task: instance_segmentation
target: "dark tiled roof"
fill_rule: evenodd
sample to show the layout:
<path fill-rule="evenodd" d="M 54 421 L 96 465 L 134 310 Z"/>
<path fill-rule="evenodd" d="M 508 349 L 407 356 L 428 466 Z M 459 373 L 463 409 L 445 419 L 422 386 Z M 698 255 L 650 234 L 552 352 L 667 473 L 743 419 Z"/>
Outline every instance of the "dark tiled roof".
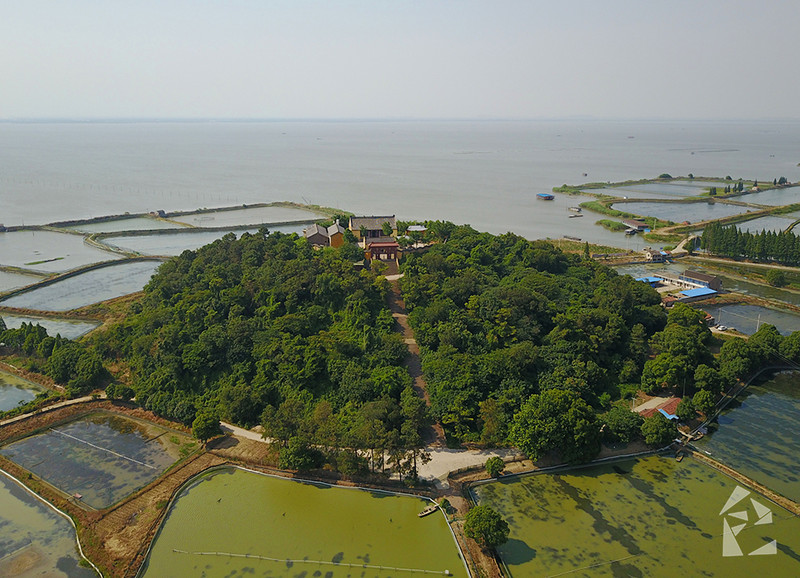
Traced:
<path fill-rule="evenodd" d="M 389 222 L 394 230 L 396 227 L 396 220 L 394 215 L 388 216 L 374 216 L 350 217 L 349 226 L 350 230 L 359 230 L 363 225 L 368 230 L 380 230 L 385 222 Z"/>

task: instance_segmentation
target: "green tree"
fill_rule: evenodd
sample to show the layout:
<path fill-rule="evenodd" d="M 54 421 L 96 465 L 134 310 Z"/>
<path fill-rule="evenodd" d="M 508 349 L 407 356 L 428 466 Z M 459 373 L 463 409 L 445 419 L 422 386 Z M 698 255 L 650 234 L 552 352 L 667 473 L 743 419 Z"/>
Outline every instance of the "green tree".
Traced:
<path fill-rule="evenodd" d="M 676 409 L 676 415 L 683 421 L 690 421 L 696 417 L 696 410 L 693 403 L 692 399 L 687 396 L 680 401 Z"/>
<path fill-rule="evenodd" d="M 284 469 L 305 471 L 320 467 L 323 462 L 323 457 L 320 451 L 312 447 L 306 440 L 299 436 L 294 436 L 290 438 L 286 447 L 281 448 L 279 458 L 279 468 Z"/>
<path fill-rule="evenodd" d="M 219 418 L 215 413 L 208 411 L 199 412 L 192 423 L 192 432 L 193 436 L 204 444 L 211 438 L 222 434 Z"/>
<path fill-rule="evenodd" d="M 766 280 L 769 285 L 776 287 L 784 287 L 787 283 L 785 275 L 783 271 L 778 269 L 770 269 L 766 275 Z"/>
<path fill-rule="evenodd" d="M 498 456 L 493 456 L 486 461 L 485 468 L 487 472 L 491 477 L 496 478 L 501 474 L 504 469 L 505 465 L 504 461 Z"/>
<path fill-rule="evenodd" d="M 704 390 L 699 390 L 694 396 L 692 401 L 695 408 L 708 417 L 713 413 L 715 406 L 714 396 L 710 391 Z"/>
<path fill-rule="evenodd" d="M 606 426 L 603 431 L 604 437 L 610 441 L 627 443 L 640 435 L 643 418 L 638 413 L 631 411 L 625 407 L 615 406 L 608 411 L 605 415 L 600 418 Z"/>
<path fill-rule="evenodd" d="M 384 222 L 382 225 L 382 231 L 385 237 L 386 236 L 390 236 L 393 234 L 393 230 L 391 224 L 388 222 Z"/>
<path fill-rule="evenodd" d="M 571 462 L 581 462 L 590 460 L 598 453 L 600 446 L 600 427 L 594 412 L 579 395 L 571 391 L 551 389 L 536 395 L 531 396 L 514 418 L 511 434 L 512 441 L 535 462 L 548 452 L 558 449 L 565 460 Z"/>
<path fill-rule="evenodd" d="M 659 412 L 645 419 L 641 427 L 641 432 L 644 439 L 647 444 L 653 447 L 662 447 L 668 444 L 673 440 L 677 433 L 676 425 Z"/>
<path fill-rule="evenodd" d="M 466 516 L 464 526 L 464 532 L 466 536 L 475 540 L 483 547 L 492 548 L 499 546 L 507 542 L 510 531 L 508 524 L 497 512 L 490 507 L 485 505 L 480 505 L 471 509 Z"/>

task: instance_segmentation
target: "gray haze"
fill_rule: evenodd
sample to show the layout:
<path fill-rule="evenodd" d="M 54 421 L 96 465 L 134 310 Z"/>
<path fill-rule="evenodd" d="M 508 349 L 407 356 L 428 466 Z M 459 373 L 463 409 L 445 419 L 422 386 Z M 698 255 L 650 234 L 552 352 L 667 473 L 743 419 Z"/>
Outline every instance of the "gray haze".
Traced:
<path fill-rule="evenodd" d="M 518 0 L 341 0 L 135 0 L 0 0 L 0 119 L 144 117 L 289 118 L 543 118 L 582 116 L 613 118 L 798 118 L 799 77 L 794 62 L 800 51 L 800 1 L 674 0 L 659 3 L 637 0 Z"/>

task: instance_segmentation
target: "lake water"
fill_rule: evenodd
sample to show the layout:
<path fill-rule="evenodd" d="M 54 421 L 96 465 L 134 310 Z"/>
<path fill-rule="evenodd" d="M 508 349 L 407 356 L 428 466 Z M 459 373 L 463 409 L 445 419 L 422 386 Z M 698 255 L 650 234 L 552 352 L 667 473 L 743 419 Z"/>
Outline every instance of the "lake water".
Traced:
<path fill-rule="evenodd" d="M 118 255 L 84 244 L 83 236 L 49 231 L 16 231 L 0 233 L 0 265 L 17 267 L 45 273 L 62 272 L 93 263 L 120 259 Z"/>
<path fill-rule="evenodd" d="M 46 391 L 43 387 L 0 370 L 0 412 L 7 411 L 16 407 L 21 403 L 26 403 L 33 400 L 39 392 Z"/>
<path fill-rule="evenodd" d="M 771 206 L 777 206 L 791 204 L 800 202 L 800 187 L 790 187 L 788 188 L 776 189 L 743 195 L 736 199 L 749 203 Z"/>
<path fill-rule="evenodd" d="M 560 237 L 566 227 L 582 228 L 577 236 L 600 241 L 604 230 L 575 218 L 552 227 L 548 204 L 534 202 L 534 195 L 560 185 L 654 177 L 666 171 L 673 175 L 724 176 L 769 179 L 784 175 L 791 181 L 800 180 L 800 122 L 628 122 L 571 120 L 567 121 L 358 122 L 4 123 L 0 135 L 5 165 L 0 181 L 0 201 L 5 225 L 34 224 L 128 212 L 148 212 L 156 209 L 182 210 L 284 200 L 338 207 L 364 214 L 395 214 L 402 219 L 444 219 L 496 233 L 511 231 L 530 238 Z"/>
<path fill-rule="evenodd" d="M 63 337 L 69 339 L 77 339 L 100 325 L 96 322 L 78 321 L 70 319 L 61 319 L 57 318 L 28 316 L 7 314 L 3 314 L 2 317 L 5 323 L 8 328 L 17 328 L 21 327 L 22 323 L 37 324 L 45 328 L 50 336 L 55 336 L 59 334 Z"/>
<path fill-rule="evenodd" d="M 777 232 L 784 231 L 797 220 L 797 217 L 785 216 L 770 216 L 762 217 L 741 223 L 736 225 L 740 230 L 755 233 L 759 233 L 763 230 Z"/>
<path fill-rule="evenodd" d="M 454 538 L 442 513 L 438 512 L 421 519 L 416 515 L 431 502 L 420 498 L 348 488 L 341 488 L 261 475 L 247 471 L 227 469 L 203 477 L 183 490 L 173 504 L 156 538 L 142 575 L 147 577 L 178 576 L 324 576 L 328 578 L 354 576 L 424 576 L 423 572 L 375 569 L 364 565 L 424 570 L 433 575 L 449 570 L 453 576 L 466 577 L 467 573 Z M 198 552 L 220 552 L 253 556 L 249 558 L 223 555 L 199 555 Z"/>
<path fill-rule="evenodd" d="M 68 520 L 0 471 L 0 576 L 22 578 L 45 577 L 87 578 L 98 576 L 92 569 L 79 566 L 81 559 L 77 549 L 75 529 Z"/>
<path fill-rule="evenodd" d="M 162 262 L 156 261 L 139 261 L 119 264 L 89 271 L 15 296 L 0 302 L 4 306 L 45 311 L 66 311 L 129 294 L 141 290 Z"/>
<path fill-rule="evenodd" d="M 749 499 L 740 503 L 733 514 L 722 516 L 721 512 L 738 484 L 712 468 L 688 458 L 679 463 L 672 458 L 654 456 L 559 472 L 517 477 L 476 486 L 471 490 L 479 503 L 493 507 L 508 521 L 511 531 L 509 542 L 500 548 L 500 554 L 513 576 L 732 576 L 796 576 L 800 574 L 800 520 L 757 494 L 747 495 L 772 512 L 771 524 L 755 525 L 754 508 Z M 746 515 L 745 524 L 736 537 L 742 556 L 723 556 L 723 523 L 738 525 Z M 752 556 L 748 554 L 777 539 L 776 555 Z"/>
<path fill-rule="evenodd" d="M 788 372 L 779 374 L 750 386 L 738 400 L 740 404 L 732 404 L 718 419 L 719 428 L 695 443 L 698 448 L 708 453 L 715 459 L 728 465 L 790 499 L 800 502 L 800 474 L 797 467 L 797 457 L 800 453 L 800 439 L 797 434 L 797 425 L 800 420 L 800 372 Z"/>
<path fill-rule="evenodd" d="M 69 495 L 80 494 L 82 502 L 96 509 L 101 509 L 109 506 L 154 480 L 167 468 L 178 459 L 181 446 L 189 442 L 186 436 L 149 424 L 106 413 L 95 413 L 78 420 L 50 428 L 45 432 L 28 437 L 0 448 L 0 453 Z"/>

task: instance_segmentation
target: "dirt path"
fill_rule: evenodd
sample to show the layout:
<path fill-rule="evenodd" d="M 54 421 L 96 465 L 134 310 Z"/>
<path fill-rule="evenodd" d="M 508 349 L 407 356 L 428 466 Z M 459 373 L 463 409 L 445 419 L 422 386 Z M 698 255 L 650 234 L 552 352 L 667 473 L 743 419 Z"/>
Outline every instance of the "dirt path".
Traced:
<path fill-rule="evenodd" d="M 413 331 L 408 323 L 406 307 L 402 298 L 398 280 L 400 276 L 392 276 L 390 280 L 391 290 L 388 297 L 390 309 L 393 317 L 397 322 L 404 340 L 410 352 L 404 364 L 412 378 L 415 391 L 425 401 L 427 406 L 431 407 L 430 399 L 422 373 L 420 353 L 419 347 L 414 337 Z M 446 438 L 441 424 L 436 422 L 424 434 L 424 443 L 431 448 L 446 448 Z"/>

